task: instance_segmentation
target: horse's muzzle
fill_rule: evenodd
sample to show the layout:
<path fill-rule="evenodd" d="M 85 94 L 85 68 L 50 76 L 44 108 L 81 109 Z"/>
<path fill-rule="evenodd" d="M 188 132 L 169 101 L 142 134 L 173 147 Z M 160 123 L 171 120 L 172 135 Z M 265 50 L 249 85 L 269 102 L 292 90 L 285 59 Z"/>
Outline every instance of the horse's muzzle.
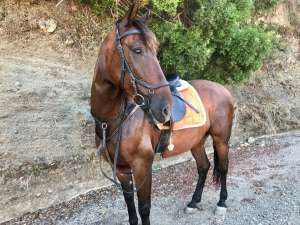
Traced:
<path fill-rule="evenodd" d="M 171 108 L 170 104 L 166 103 L 162 103 L 158 105 L 160 106 L 158 107 L 152 107 L 151 112 L 152 110 L 153 115 L 158 122 L 163 123 L 164 123 L 170 120 L 171 116 Z"/>

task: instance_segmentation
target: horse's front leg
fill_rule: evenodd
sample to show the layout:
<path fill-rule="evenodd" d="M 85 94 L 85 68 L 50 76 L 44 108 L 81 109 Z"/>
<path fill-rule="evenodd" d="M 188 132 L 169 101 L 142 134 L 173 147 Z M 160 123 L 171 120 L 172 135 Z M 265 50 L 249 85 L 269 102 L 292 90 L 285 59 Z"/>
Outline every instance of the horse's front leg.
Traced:
<path fill-rule="evenodd" d="M 152 166 L 153 158 L 150 160 L 138 160 L 140 161 L 136 163 L 136 165 L 134 169 L 134 176 L 137 189 L 138 188 L 139 188 L 137 193 L 138 199 L 138 203 L 139 213 L 142 220 L 142 225 L 150 225 L 150 219 L 151 199 L 152 177 Z"/>
<path fill-rule="evenodd" d="M 138 225 L 138 219 L 135 206 L 134 199 L 133 184 L 132 180 L 132 176 L 133 175 L 129 174 L 118 173 L 117 175 L 119 180 L 121 183 L 123 191 L 124 198 L 128 209 L 129 220 L 129 224 L 132 225 Z"/>

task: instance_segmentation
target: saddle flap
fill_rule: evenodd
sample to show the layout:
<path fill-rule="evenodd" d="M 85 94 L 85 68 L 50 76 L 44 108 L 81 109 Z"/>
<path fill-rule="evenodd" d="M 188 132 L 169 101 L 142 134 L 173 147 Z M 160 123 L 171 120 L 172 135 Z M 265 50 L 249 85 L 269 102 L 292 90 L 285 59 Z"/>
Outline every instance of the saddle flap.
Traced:
<path fill-rule="evenodd" d="M 182 99 L 182 95 L 181 94 L 178 90 L 179 87 L 181 87 L 181 82 L 179 76 L 180 75 L 173 73 L 175 74 L 168 74 L 166 77 L 166 78 L 169 83 L 170 88 L 173 100 L 173 104 L 171 112 L 171 116 L 172 122 L 176 122 L 179 121 L 185 116 L 186 112 L 186 104 L 180 99 Z"/>
<path fill-rule="evenodd" d="M 178 96 L 182 97 L 180 93 L 178 92 L 174 96 L 172 92 L 173 104 L 171 114 L 172 121 L 175 122 L 179 121 L 185 116 L 186 112 L 186 106 L 185 102 L 182 101 Z"/>

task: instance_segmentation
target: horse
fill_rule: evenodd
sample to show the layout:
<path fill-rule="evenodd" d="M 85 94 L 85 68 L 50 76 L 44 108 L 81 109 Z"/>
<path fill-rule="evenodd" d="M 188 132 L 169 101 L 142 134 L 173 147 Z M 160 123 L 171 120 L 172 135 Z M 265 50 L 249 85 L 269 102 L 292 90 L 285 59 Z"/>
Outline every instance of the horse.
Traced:
<path fill-rule="evenodd" d="M 170 88 L 157 58 L 158 42 L 155 36 L 147 26 L 147 17 L 137 17 L 138 6 L 133 5 L 125 17 L 117 22 L 112 31 L 108 33 L 101 46 L 95 67 L 91 90 L 91 97 L 90 102 L 91 112 L 95 119 L 95 141 L 100 155 L 104 155 L 105 160 L 111 163 L 113 168 L 114 182 L 118 178 L 127 205 L 130 225 L 138 225 L 138 219 L 134 200 L 135 190 L 138 198 L 138 210 L 143 225 L 150 225 L 150 219 L 152 175 L 152 165 L 155 154 L 154 150 L 159 140 L 161 131 L 156 128 L 155 123 L 167 123 L 171 119 L 172 99 Z M 210 165 L 204 146 L 206 138 L 210 135 L 213 141 L 214 155 L 214 180 L 221 185 L 220 197 L 216 209 L 226 210 L 227 189 L 226 182 L 229 161 L 228 157 L 229 145 L 234 114 L 234 100 L 229 91 L 219 84 L 204 80 L 194 80 L 189 82 L 197 91 L 204 104 L 207 120 L 203 126 L 174 131 L 172 137 L 174 148 L 173 152 L 166 152 L 167 156 L 171 156 L 190 151 L 195 159 L 198 172 L 198 181 L 191 200 L 187 205 L 185 211 L 188 213 L 195 212 L 199 209 L 204 185 Z"/>

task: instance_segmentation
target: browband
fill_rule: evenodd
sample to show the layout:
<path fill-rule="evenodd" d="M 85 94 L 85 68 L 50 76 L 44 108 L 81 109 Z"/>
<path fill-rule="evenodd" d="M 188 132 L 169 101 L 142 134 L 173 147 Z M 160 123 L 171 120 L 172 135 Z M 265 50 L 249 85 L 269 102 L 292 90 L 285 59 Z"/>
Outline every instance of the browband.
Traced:
<path fill-rule="evenodd" d="M 131 35 L 137 34 L 141 34 L 143 33 L 139 30 L 137 29 L 133 29 L 128 31 L 127 31 L 121 34 L 118 34 L 118 40 L 120 40 L 125 37 Z"/>

